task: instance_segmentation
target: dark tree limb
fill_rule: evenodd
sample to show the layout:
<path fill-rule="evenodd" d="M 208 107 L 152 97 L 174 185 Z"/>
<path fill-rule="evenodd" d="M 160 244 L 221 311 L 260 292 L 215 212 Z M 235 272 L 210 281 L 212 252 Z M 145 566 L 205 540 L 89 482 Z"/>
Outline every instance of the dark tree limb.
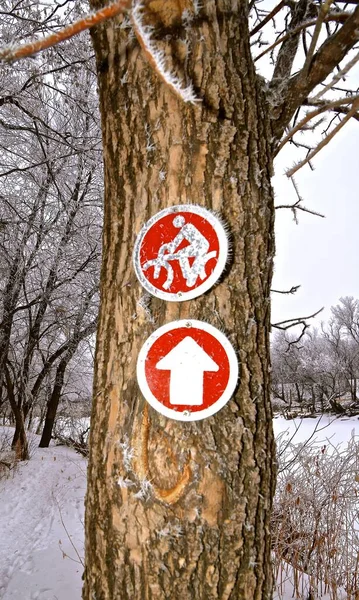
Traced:
<path fill-rule="evenodd" d="M 271 289 L 272 294 L 273 293 L 286 294 L 293 294 L 297 292 L 297 290 L 302 286 L 298 285 L 294 285 L 296 286 L 292 286 L 289 290 L 279 290 Z"/>
<path fill-rule="evenodd" d="M 297 51 L 300 38 L 300 32 L 292 35 L 289 35 L 282 45 L 279 51 L 273 75 L 273 81 L 279 78 L 282 79 L 290 76 Z M 288 28 L 288 32 L 289 34 L 301 24 L 305 18 L 308 4 L 307 0 L 299 0 L 292 10 L 292 18 Z"/>
<path fill-rule="evenodd" d="M 324 307 L 320 309 L 307 317 L 301 317 L 283 320 L 283 321 L 272 324 L 271 323 L 271 327 L 278 329 L 282 331 L 286 331 L 292 327 L 301 326 L 301 331 L 297 338 L 293 340 L 288 341 L 288 350 L 293 345 L 297 344 L 303 337 L 306 331 L 310 325 L 309 325 L 307 321 L 315 317 L 323 311 Z"/>
<path fill-rule="evenodd" d="M 251 36 L 252 36 L 259 32 L 269 21 L 275 17 L 275 16 L 283 7 L 288 6 L 288 0 L 281 0 L 277 6 L 275 6 L 263 20 L 251 30 L 250 35 Z"/>
<path fill-rule="evenodd" d="M 289 123 L 295 112 L 303 103 L 316 86 L 325 80 L 333 70 L 345 57 L 358 41 L 359 19 L 359 4 L 342 27 L 333 35 L 326 40 L 314 55 L 309 66 L 307 74 L 302 70 L 290 79 L 288 84 L 285 85 L 281 94 L 280 102 L 273 103 L 272 118 L 274 136 L 279 140 L 285 128 Z"/>

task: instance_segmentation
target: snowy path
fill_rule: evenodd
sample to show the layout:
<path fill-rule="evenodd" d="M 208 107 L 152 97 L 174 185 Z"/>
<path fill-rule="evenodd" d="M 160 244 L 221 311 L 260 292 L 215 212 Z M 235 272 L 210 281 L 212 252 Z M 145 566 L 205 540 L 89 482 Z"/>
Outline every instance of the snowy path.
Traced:
<path fill-rule="evenodd" d="M 63 447 L 52 447 L 48 449 L 39 449 L 35 447 L 30 461 L 20 466 L 10 478 L 0 482 L 0 600 L 79 600 L 81 596 L 81 577 L 83 569 L 75 550 L 72 546 L 72 541 L 81 558 L 83 557 L 83 505 L 86 482 L 86 460 L 71 450 Z M 71 537 L 71 541 L 66 533 L 65 526 Z"/>

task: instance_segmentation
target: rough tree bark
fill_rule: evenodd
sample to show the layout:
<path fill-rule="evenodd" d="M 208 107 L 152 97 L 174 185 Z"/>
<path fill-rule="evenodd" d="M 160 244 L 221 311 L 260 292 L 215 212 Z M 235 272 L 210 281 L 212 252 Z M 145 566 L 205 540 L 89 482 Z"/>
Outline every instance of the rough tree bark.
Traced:
<path fill-rule="evenodd" d="M 206 0 L 198 19 L 189 0 L 147 2 L 147 21 L 155 27 L 154 36 L 182 77 L 191 79 L 202 101 L 194 106 L 183 104 L 159 78 L 147 61 L 137 42 L 130 39 L 119 18 L 93 29 L 92 35 L 96 54 L 102 119 L 105 171 L 105 215 L 103 249 L 102 296 L 98 336 L 86 520 L 85 600 L 214 599 L 268 600 L 272 594 L 269 521 L 275 477 L 274 450 L 270 405 L 269 366 L 270 287 L 274 246 L 273 228 L 274 214 L 271 184 L 271 132 L 267 108 L 259 79 L 255 73 L 250 52 L 246 2 Z M 199 318 L 225 331 L 237 351 L 240 364 L 240 383 L 232 400 L 217 414 L 201 422 L 183 423 L 167 419 L 147 406 L 137 386 L 135 370 L 138 353 L 146 338 L 161 324 L 184 318 Z M 192 302 L 171 303 L 152 298 L 149 304 L 134 274 L 131 256 L 136 235 L 148 218 L 169 205 L 195 203 L 220 213 L 229 226 L 233 257 L 220 284 Z M 91 0 L 92 8 L 101 6 L 100 0 Z"/>

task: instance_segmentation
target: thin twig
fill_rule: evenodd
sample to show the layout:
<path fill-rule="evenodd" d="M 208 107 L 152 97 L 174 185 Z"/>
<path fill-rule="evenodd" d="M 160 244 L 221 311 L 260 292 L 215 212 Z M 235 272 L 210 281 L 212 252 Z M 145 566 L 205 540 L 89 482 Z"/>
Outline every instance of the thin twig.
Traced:
<path fill-rule="evenodd" d="M 284 7 L 288 5 L 287 0 L 281 0 L 281 1 L 264 19 L 256 26 L 251 30 L 250 35 L 251 36 L 255 35 L 262 28 Z"/>
<path fill-rule="evenodd" d="M 336 107 L 339 107 L 344 104 L 350 104 L 354 102 L 359 99 L 359 93 L 354 96 L 342 98 L 327 102 L 322 101 L 319 107 L 313 111 L 307 113 L 303 119 L 297 123 L 297 125 L 288 132 L 288 133 L 282 140 L 275 151 L 275 156 L 279 153 L 285 144 L 300 130 L 312 119 L 321 114 L 321 113 Z"/>
<path fill-rule="evenodd" d="M 302 286 L 298 285 L 295 285 L 297 286 L 293 286 L 288 290 L 279 290 L 271 289 L 272 294 L 273 293 L 286 294 L 293 294 Z"/>
<path fill-rule="evenodd" d="M 322 148 L 326 146 L 329 142 L 342 128 L 359 109 L 359 100 L 357 99 L 353 104 L 351 110 L 343 118 L 339 124 L 311 151 L 305 159 L 290 169 L 286 173 L 287 177 L 292 177 L 295 173 L 312 159 Z"/>
<path fill-rule="evenodd" d="M 78 558 L 80 563 L 83 567 L 85 566 L 82 558 L 73 542 L 64 522 L 61 509 L 58 501 L 54 495 L 53 493 L 53 498 L 57 506 L 59 512 L 61 523 L 65 531 L 69 541 L 71 544 Z"/>
<path fill-rule="evenodd" d="M 272 44 L 256 57 L 255 56 L 254 62 L 258 61 L 261 58 L 272 50 L 277 46 L 288 39 L 290 37 L 309 27 L 313 26 L 317 23 L 317 18 L 306 21 L 295 28 L 289 32 L 285 34 L 279 38 Z M 351 15 L 351 13 L 343 12 L 340 13 L 328 15 L 324 18 L 324 22 L 336 21 L 342 23 L 346 21 Z"/>
<path fill-rule="evenodd" d="M 279 205 L 275 206 L 275 209 L 290 209 L 293 211 L 298 210 L 323 218 L 325 218 L 325 215 L 316 211 L 309 209 L 304 206 L 300 205 L 300 200 L 299 200 L 293 204 L 283 205 Z"/>
<path fill-rule="evenodd" d="M 323 306 L 322 308 L 311 315 L 306 317 L 302 317 L 284 320 L 284 321 L 271 324 L 271 327 L 284 331 L 286 331 L 291 328 L 297 326 L 301 326 L 302 330 L 298 337 L 294 340 L 288 342 L 288 347 L 287 351 L 289 351 L 290 347 L 298 343 L 303 337 L 306 331 L 310 326 L 307 322 L 307 320 L 311 319 L 317 316 L 324 308 Z"/>
<path fill-rule="evenodd" d="M 359 60 L 359 52 L 342 68 L 344 69 L 339 70 L 337 74 L 333 78 L 318 94 L 310 99 L 314 102 L 323 96 L 323 94 L 330 90 L 332 90 L 333 86 L 345 76 Z"/>
<path fill-rule="evenodd" d="M 314 55 L 317 43 L 324 20 L 328 13 L 333 0 L 325 0 L 324 4 L 321 5 L 319 13 L 313 34 L 310 46 L 302 69 L 299 77 L 306 77 L 309 70 L 310 64 Z"/>
<path fill-rule="evenodd" d="M 123 12 L 130 4 L 130 0 L 118 0 L 94 13 L 90 14 L 67 26 L 59 31 L 44 38 L 18 47 L 7 47 L 0 51 L 0 60 L 8 62 L 31 56 L 43 50 L 54 46 L 61 42 L 71 38 L 77 34 L 90 28 L 100 23 L 116 16 Z"/>
<path fill-rule="evenodd" d="M 302 321 L 303 321 L 314 318 L 315 317 L 321 312 L 325 309 L 323 307 L 314 313 L 306 317 L 301 317 L 288 319 L 272 324 L 272 327 L 281 328 L 285 329 L 284 328 L 285 325 L 290 323 L 294 323 L 293 325 L 289 325 L 287 328 L 294 326 L 296 324 L 293 322 L 297 322 L 297 324 Z"/>

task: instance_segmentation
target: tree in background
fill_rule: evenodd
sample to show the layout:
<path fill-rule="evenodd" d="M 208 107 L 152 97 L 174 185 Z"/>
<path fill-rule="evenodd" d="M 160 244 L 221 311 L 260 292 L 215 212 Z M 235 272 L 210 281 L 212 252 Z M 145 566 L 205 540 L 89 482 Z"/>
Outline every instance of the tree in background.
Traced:
<path fill-rule="evenodd" d="M 42 446 L 48 445 L 58 404 L 66 384 L 66 369 L 78 350 L 84 349 L 84 342 L 95 332 L 98 307 L 98 279 L 102 209 L 101 148 L 96 107 L 96 84 L 88 39 L 84 43 L 76 39 L 67 48 L 65 64 L 61 52 L 54 49 L 49 57 L 40 56 L 26 65 L 20 62 L 14 67 L 4 66 L 0 102 L 0 188 L 2 226 L 0 232 L 0 266 L 2 276 L 0 286 L 0 379 L 3 399 L 10 402 L 16 425 L 13 443 L 20 458 L 28 458 L 25 424 L 34 407 L 48 404 L 45 429 L 41 441 Z M 27 36 L 42 12 L 24 3 L 12 12 L 13 3 L 5 3 L 1 17 L 4 34 L 15 27 L 17 35 Z M 56 23 L 56 10 L 50 20 L 52 28 Z"/>
<path fill-rule="evenodd" d="M 84 600 L 124 598 L 214 598 L 270 599 L 273 581 L 270 562 L 270 516 L 275 477 L 269 372 L 270 286 L 272 273 L 274 205 L 270 181 L 274 156 L 291 140 L 301 147 L 296 133 L 315 125 L 326 110 L 335 111 L 327 135 L 287 174 L 291 176 L 311 159 L 358 112 L 358 96 L 353 94 L 332 98 L 331 92 L 358 58 L 350 53 L 358 41 L 359 7 L 330 2 L 281 2 L 269 12 L 254 1 L 210 0 L 203 4 L 190 0 L 118 1 L 103 10 L 103 1 L 91 0 L 91 7 L 101 12 L 82 23 L 91 27 L 98 72 L 105 166 L 105 211 L 101 305 L 97 344 L 86 525 L 86 560 Z M 240 355 L 240 378 L 236 394 L 226 407 L 206 421 L 186 424 L 165 419 L 152 411 L 148 414 L 136 383 L 135 365 L 139 349 L 154 328 L 175 318 L 200 318 L 224 329 Z M 234 258 L 222 283 L 195 301 L 172 305 L 156 299 L 146 304 L 132 268 L 131 257 L 135 236 L 148 217 L 164 207 L 189 201 L 220 212 L 230 226 Z M 255 61 L 270 52 L 274 65 L 270 81 L 256 74 Z M 264 37 L 274 18 L 284 24 L 281 36 L 259 53 L 256 47 L 265 45 Z M 3 53 L 4 58 L 20 57 L 23 53 L 11 47 Z M 106 19 L 126 7 L 129 12 L 110 20 Z M 293 210 L 302 209 L 300 197 Z M 312 107 L 303 115 L 302 107 Z"/>
<path fill-rule="evenodd" d="M 331 308 L 332 316 L 327 323 L 322 323 L 321 331 L 315 330 L 306 332 L 298 345 L 296 335 L 289 336 L 282 332 L 274 337 L 272 344 L 272 364 L 273 368 L 272 387 L 274 400 L 281 399 L 289 410 L 308 409 L 314 412 L 324 412 L 330 410 L 339 413 L 349 410 L 355 413 L 358 409 L 357 383 L 359 378 L 359 370 L 358 301 L 351 297 L 340 298 L 340 303 Z"/>

